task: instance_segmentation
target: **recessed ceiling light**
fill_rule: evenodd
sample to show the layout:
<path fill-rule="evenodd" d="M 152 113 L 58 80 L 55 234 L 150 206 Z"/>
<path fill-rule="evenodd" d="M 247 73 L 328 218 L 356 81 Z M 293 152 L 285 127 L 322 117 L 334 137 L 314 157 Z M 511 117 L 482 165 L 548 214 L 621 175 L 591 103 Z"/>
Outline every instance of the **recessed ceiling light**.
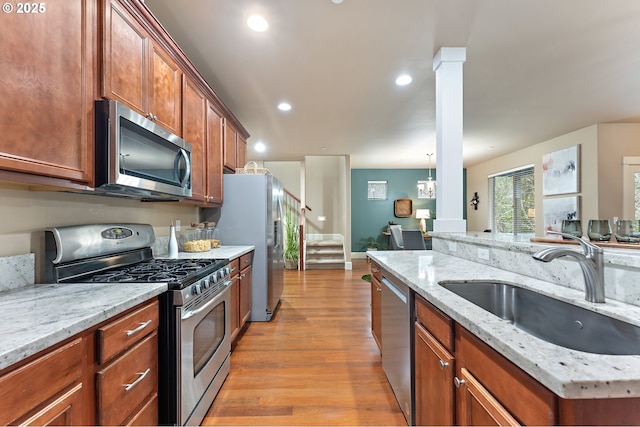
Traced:
<path fill-rule="evenodd" d="M 258 32 L 263 32 L 267 30 L 269 26 L 269 25 L 265 18 L 260 15 L 253 15 L 248 18 L 247 23 L 247 24 L 251 30 Z"/>
<path fill-rule="evenodd" d="M 262 142 L 261 141 L 254 144 L 254 150 L 257 152 L 264 152 L 266 149 L 266 145 Z"/>
<path fill-rule="evenodd" d="M 291 110 L 292 106 L 288 103 L 286 102 L 282 102 L 278 105 L 278 109 L 282 111 L 287 111 Z"/>
<path fill-rule="evenodd" d="M 395 83 L 400 86 L 402 86 L 410 84 L 412 81 L 412 77 L 408 75 L 404 74 L 406 75 L 401 75 L 396 78 Z"/>
<path fill-rule="evenodd" d="M 333 3 L 337 5 L 338 4 L 340 4 L 344 1 L 342 0 L 332 0 L 332 4 Z"/>

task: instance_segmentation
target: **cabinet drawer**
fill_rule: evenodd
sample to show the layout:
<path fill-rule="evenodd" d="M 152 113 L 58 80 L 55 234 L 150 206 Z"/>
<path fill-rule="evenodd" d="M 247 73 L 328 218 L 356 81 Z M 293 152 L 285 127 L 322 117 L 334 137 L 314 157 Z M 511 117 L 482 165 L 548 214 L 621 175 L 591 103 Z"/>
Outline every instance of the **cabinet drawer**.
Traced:
<path fill-rule="evenodd" d="M 253 256 L 254 252 L 252 250 L 252 252 L 245 254 L 240 257 L 240 261 L 239 264 L 240 270 L 242 270 L 249 266 L 251 266 L 253 260 Z"/>
<path fill-rule="evenodd" d="M 381 281 L 382 278 L 381 269 L 379 265 L 373 262 L 371 262 L 370 268 L 372 276 L 374 277 L 379 281 Z"/>
<path fill-rule="evenodd" d="M 44 355 L 30 363 L 0 377 L 0 425 L 6 425 L 29 412 L 37 406 L 52 399 L 73 383 L 80 382 L 82 375 L 82 364 L 83 352 L 82 339 L 77 339 Z"/>
<path fill-rule="evenodd" d="M 417 320 L 429 331 L 436 337 L 449 352 L 453 352 L 454 345 L 453 330 L 453 321 L 451 318 L 418 295 L 417 294 L 415 300 L 416 316 Z"/>
<path fill-rule="evenodd" d="M 239 274 L 240 270 L 240 259 L 238 258 L 234 258 L 236 259 L 231 260 L 229 266 L 231 270 L 230 276 L 232 277 Z"/>
<path fill-rule="evenodd" d="M 154 332 L 106 368 L 98 372 L 96 378 L 99 421 L 100 425 L 120 425 L 147 399 L 149 395 L 157 391 L 158 381 L 158 334 Z"/>
<path fill-rule="evenodd" d="M 159 304 L 157 300 L 151 304 L 129 314 L 120 319 L 116 320 L 97 330 L 98 336 L 98 360 L 101 365 L 117 354 L 123 351 L 148 334 L 158 328 L 159 320 Z"/>
<path fill-rule="evenodd" d="M 154 393 L 138 412 L 127 422 L 126 426 L 154 426 L 158 425 L 158 397 L 157 393 Z"/>

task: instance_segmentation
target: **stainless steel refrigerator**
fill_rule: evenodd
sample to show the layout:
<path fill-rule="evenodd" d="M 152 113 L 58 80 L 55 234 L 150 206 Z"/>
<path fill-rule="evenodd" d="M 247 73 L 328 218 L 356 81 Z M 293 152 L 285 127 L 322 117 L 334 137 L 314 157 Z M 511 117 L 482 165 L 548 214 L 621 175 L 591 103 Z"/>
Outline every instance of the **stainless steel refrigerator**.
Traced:
<path fill-rule="evenodd" d="M 251 321 L 269 321 L 280 301 L 284 285 L 283 232 L 282 226 L 283 212 L 283 189 L 281 184 L 272 174 L 224 174 L 224 199 L 217 225 L 223 245 L 255 245 L 252 273 L 252 302 Z"/>

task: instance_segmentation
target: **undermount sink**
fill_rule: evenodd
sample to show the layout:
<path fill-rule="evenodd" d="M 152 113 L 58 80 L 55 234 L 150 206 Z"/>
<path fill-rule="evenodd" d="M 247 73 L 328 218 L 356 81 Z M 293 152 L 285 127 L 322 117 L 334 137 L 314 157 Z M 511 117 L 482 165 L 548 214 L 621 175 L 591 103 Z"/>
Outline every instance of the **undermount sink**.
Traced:
<path fill-rule="evenodd" d="M 614 355 L 640 355 L 640 327 L 556 299 L 531 290 L 505 283 L 486 281 L 444 281 L 439 283 L 443 287 L 499 317 L 512 323 L 519 328 L 545 341 L 564 347 L 590 353 Z"/>

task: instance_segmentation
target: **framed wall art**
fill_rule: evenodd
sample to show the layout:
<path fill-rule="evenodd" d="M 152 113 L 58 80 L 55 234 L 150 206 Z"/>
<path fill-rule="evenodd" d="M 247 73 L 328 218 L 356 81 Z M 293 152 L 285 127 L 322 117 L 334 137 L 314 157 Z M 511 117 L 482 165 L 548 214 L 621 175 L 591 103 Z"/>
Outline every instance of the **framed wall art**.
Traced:
<path fill-rule="evenodd" d="M 387 200 L 387 181 L 368 181 L 368 200 Z"/>
<path fill-rule="evenodd" d="M 554 231 L 561 232 L 562 221 L 567 219 L 571 220 L 580 219 L 579 214 L 579 196 L 570 196 L 568 197 L 545 198 L 543 201 L 544 221 L 544 227 L 545 231 Z"/>
<path fill-rule="evenodd" d="M 543 155 L 542 162 L 543 196 L 575 193 L 579 192 L 579 164 L 580 146 L 578 145 Z"/>

